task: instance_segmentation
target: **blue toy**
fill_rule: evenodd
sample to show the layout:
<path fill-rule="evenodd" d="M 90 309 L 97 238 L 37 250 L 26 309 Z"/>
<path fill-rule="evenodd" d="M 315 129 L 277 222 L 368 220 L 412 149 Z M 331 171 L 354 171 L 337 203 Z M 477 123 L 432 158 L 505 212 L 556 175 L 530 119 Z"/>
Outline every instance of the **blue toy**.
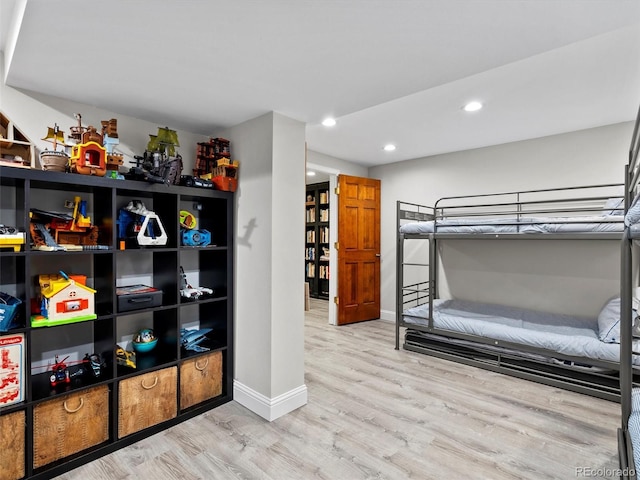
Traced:
<path fill-rule="evenodd" d="M 200 344 L 202 341 L 207 340 L 206 334 L 212 331 L 211 327 L 198 330 L 192 330 L 182 329 L 180 330 L 181 340 L 181 345 L 185 350 L 189 350 L 197 352 L 202 352 L 210 350 L 210 349 L 206 347 L 202 347 Z"/>

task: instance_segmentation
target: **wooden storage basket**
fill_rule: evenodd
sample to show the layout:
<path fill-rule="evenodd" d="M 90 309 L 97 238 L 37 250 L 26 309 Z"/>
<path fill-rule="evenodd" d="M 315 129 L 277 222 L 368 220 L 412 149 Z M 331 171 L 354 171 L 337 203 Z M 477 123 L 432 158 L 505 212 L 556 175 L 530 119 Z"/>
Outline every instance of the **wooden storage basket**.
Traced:
<path fill-rule="evenodd" d="M 38 404 L 34 409 L 34 429 L 33 466 L 37 468 L 104 442 L 109 438 L 108 428 L 109 418 L 109 388 L 105 385 L 64 396 Z"/>
<path fill-rule="evenodd" d="M 218 351 L 185 360 L 180 367 L 180 405 L 182 410 L 212 398 L 219 396 L 222 392 L 222 352 Z"/>
<path fill-rule="evenodd" d="M 177 417 L 177 367 L 171 367 L 122 380 L 119 384 L 118 402 L 119 406 L 118 419 L 118 437 L 122 438 L 143 429 L 173 418 Z"/>
<path fill-rule="evenodd" d="M 0 480 L 15 480 L 24 477 L 25 473 L 25 411 L 18 411 L 0 417 Z"/>

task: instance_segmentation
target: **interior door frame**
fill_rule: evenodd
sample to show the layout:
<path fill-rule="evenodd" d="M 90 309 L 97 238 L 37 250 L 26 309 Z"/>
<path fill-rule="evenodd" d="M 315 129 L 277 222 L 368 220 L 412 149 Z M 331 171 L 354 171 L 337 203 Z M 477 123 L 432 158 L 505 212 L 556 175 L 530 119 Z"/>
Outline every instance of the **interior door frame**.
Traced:
<path fill-rule="evenodd" d="M 337 295 L 337 280 L 338 270 L 337 253 L 335 246 L 337 239 L 338 222 L 337 221 L 337 207 L 338 197 L 335 192 L 337 187 L 337 178 L 341 171 L 337 169 L 313 163 L 307 162 L 307 169 L 329 174 L 330 215 L 329 222 L 329 240 L 330 244 L 329 267 L 330 274 L 329 283 L 328 318 L 329 325 L 337 325 L 337 307 L 333 300 Z"/>

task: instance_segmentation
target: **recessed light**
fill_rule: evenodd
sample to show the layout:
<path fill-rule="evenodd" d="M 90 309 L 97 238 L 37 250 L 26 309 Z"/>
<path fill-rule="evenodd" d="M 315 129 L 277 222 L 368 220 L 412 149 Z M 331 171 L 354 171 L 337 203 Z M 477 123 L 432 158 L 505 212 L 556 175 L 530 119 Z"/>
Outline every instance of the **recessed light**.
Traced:
<path fill-rule="evenodd" d="M 396 148 L 396 146 L 392 144 L 388 144 L 383 147 L 383 149 L 386 151 L 394 151 Z"/>
<path fill-rule="evenodd" d="M 336 124 L 336 120 L 333 118 L 326 118 L 326 119 L 322 121 L 322 125 L 329 127 L 337 125 Z"/>
<path fill-rule="evenodd" d="M 462 108 L 466 111 L 469 112 L 474 112 L 479 110 L 483 107 L 482 103 L 481 103 L 477 101 L 473 101 L 468 103 Z"/>
<path fill-rule="evenodd" d="M 315 176 L 316 174 L 316 172 L 312 171 L 307 171 L 307 176 Z"/>

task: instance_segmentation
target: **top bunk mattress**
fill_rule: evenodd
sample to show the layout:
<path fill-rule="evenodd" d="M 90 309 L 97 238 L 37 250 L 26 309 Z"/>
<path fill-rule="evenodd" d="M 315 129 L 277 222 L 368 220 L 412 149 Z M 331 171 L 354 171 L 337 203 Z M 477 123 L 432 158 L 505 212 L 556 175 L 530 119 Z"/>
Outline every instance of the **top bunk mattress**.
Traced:
<path fill-rule="evenodd" d="M 620 357 L 620 345 L 616 343 L 607 343 L 599 340 L 597 320 L 529 310 L 509 306 L 485 304 L 454 299 L 454 300 L 433 300 L 433 324 L 436 329 L 460 333 L 543 349 L 567 356 L 618 362 Z M 413 325 L 428 327 L 428 303 L 405 310 L 403 317 L 406 327 Z M 640 365 L 640 358 L 634 355 L 634 364 Z"/>
<path fill-rule="evenodd" d="M 400 226 L 399 233 L 410 234 L 424 234 L 437 233 L 460 234 L 491 233 L 518 233 L 527 234 L 550 233 L 583 233 L 622 232 L 624 227 L 624 215 L 607 215 L 605 216 L 556 217 L 491 218 L 484 218 L 480 219 L 466 218 L 446 219 L 434 221 L 412 222 Z"/>

